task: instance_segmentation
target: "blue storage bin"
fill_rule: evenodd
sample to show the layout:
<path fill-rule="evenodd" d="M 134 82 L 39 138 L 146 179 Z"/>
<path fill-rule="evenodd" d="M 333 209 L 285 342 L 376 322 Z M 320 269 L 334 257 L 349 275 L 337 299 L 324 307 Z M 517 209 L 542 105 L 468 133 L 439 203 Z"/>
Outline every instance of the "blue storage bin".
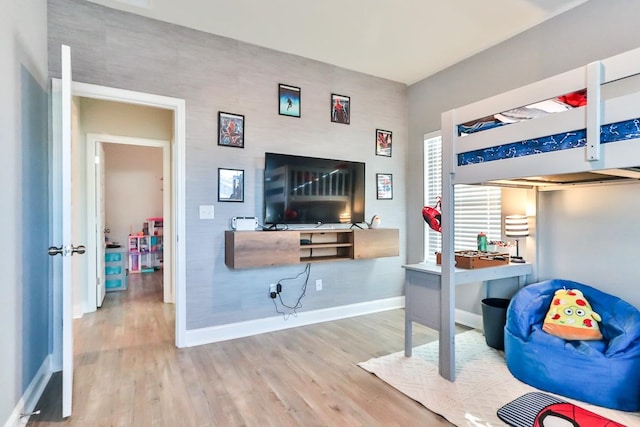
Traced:
<path fill-rule="evenodd" d="M 105 253 L 105 261 L 108 262 L 120 262 L 122 259 L 122 253 L 118 252 L 115 252 L 111 253 Z"/>
<path fill-rule="evenodd" d="M 122 288 L 124 287 L 122 279 L 115 279 L 111 280 L 106 280 L 105 283 L 105 288 L 107 289 Z"/>
<path fill-rule="evenodd" d="M 106 275 L 110 275 L 121 274 L 122 272 L 122 267 L 120 266 L 106 266 L 105 269 L 105 273 Z"/>

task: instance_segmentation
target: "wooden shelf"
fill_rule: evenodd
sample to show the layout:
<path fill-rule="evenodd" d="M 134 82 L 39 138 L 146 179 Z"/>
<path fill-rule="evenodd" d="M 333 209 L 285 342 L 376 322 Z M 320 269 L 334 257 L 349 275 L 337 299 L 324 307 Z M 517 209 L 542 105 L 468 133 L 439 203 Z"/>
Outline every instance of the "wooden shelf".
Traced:
<path fill-rule="evenodd" d="M 305 244 L 300 246 L 301 251 L 302 250 L 308 248 L 312 248 L 310 249 L 317 248 L 338 247 L 351 247 L 354 245 L 351 243 L 323 243 L 321 244 Z"/>
<path fill-rule="evenodd" d="M 315 263 L 319 262 L 323 262 L 342 261 L 350 259 L 348 258 L 336 256 L 314 256 L 312 257 L 301 257 L 300 259 L 300 263 L 307 263 L 311 262 Z"/>
<path fill-rule="evenodd" d="M 299 262 L 321 262 L 352 259 L 353 255 L 353 234 L 351 230 L 347 229 L 330 230 L 324 229 L 316 229 L 312 230 L 300 230 Z M 312 242 L 303 244 L 303 241 Z"/>
<path fill-rule="evenodd" d="M 240 268 L 259 267 L 305 263 L 310 262 L 321 262 L 399 256 L 399 229 L 374 229 L 358 230 L 346 229 L 314 229 L 312 230 L 259 231 L 225 231 L 225 263 L 228 267 L 236 269 Z"/>

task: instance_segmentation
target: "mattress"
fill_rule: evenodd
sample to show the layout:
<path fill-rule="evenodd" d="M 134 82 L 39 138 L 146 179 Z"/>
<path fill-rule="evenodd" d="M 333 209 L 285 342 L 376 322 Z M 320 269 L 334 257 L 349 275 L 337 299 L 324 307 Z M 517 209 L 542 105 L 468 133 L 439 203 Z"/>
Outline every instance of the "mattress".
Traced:
<path fill-rule="evenodd" d="M 458 154 L 458 166 L 481 163 L 511 158 L 582 147 L 586 146 L 586 129 L 573 131 L 531 139 L 514 142 L 497 146 L 462 153 Z M 619 141 L 640 138 L 640 117 L 619 122 L 604 125 L 600 127 L 601 144 Z"/>

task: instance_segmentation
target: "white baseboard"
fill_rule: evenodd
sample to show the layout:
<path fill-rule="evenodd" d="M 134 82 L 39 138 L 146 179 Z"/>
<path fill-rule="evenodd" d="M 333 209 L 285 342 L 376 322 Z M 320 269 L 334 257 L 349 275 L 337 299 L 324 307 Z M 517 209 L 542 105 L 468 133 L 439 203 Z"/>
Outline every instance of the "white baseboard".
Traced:
<path fill-rule="evenodd" d="M 190 330 L 186 330 L 186 346 L 188 347 L 207 344 L 291 328 L 373 313 L 405 307 L 405 300 L 404 296 L 403 296 L 317 310 L 298 313 L 297 317 L 291 316 L 285 321 L 281 315 L 278 316 L 230 324 Z"/>
<path fill-rule="evenodd" d="M 483 330 L 483 324 L 481 315 L 476 314 L 466 311 L 459 309 L 455 309 L 455 319 L 456 323 L 479 330 Z"/>
<path fill-rule="evenodd" d="M 41 366 L 8 419 L 5 424 L 5 427 L 18 427 L 26 425 L 29 419 L 29 416 L 21 417 L 21 414 L 25 413 L 29 413 L 33 411 L 37 404 L 52 375 L 52 368 L 51 355 L 48 355 L 43 362 Z"/>
<path fill-rule="evenodd" d="M 85 311 L 80 303 L 76 303 L 78 304 L 73 304 L 72 313 L 72 315 L 73 319 L 77 319 L 82 318 Z"/>

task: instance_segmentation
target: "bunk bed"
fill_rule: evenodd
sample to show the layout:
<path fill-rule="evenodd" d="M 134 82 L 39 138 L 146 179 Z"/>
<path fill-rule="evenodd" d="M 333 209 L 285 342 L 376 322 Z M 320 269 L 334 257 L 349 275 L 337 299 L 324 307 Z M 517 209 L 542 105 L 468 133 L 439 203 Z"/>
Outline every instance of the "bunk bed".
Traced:
<path fill-rule="evenodd" d="M 454 211 L 455 185 L 491 183 L 518 185 L 560 184 L 590 181 L 604 182 L 608 180 L 637 179 L 640 162 L 640 85 L 637 78 L 640 73 L 640 49 L 635 49 L 475 103 L 442 113 L 443 164 L 442 181 L 442 260 L 440 314 L 440 348 L 439 373 L 445 378 L 455 381 L 455 328 Z M 493 126 L 479 132 L 467 133 L 462 126 L 480 119 L 586 89 L 586 105 L 505 125 Z"/>

